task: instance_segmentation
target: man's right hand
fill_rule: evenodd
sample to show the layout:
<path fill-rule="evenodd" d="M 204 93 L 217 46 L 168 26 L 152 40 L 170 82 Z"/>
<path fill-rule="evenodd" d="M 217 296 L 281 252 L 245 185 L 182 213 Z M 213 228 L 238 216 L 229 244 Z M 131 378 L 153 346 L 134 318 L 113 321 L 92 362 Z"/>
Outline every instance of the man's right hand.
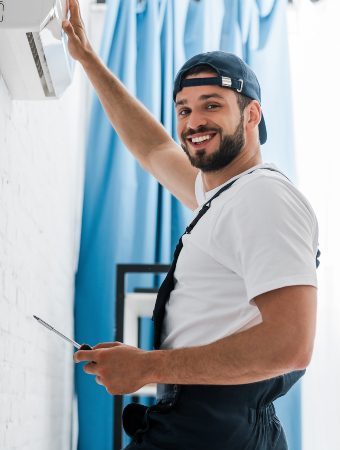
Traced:
<path fill-rule="evenodd" d="M 84 23 L 81 17 L 79 4 L 78 0 L 69 0 L 70 10 L 71 15 L 69 20 L 65 20 L 62 25 L 64 30 L 68 37 L 68 47 L 70 55 L 76 60 L 82 63 L 87 59 L 90 53 L 93 53 L 93 50 L 86 35 Z"/>

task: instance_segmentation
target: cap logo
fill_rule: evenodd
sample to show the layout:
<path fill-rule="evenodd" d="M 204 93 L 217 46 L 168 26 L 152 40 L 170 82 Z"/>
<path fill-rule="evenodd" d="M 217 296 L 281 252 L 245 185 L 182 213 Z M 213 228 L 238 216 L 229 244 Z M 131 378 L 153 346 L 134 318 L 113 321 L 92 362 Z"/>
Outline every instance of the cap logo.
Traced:
<path fill-rule="evenodd" d="M 232 79 L 228 77 L 223 76 L 221 77 L 222 79 L 222 86 L 227 87 L 231 87 L 232 85 Z"/>

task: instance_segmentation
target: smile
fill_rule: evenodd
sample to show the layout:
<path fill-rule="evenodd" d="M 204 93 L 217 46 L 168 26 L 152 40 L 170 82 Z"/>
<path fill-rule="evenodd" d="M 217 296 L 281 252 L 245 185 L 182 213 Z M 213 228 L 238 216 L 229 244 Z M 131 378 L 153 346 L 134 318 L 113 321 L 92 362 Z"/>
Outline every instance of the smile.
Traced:
<path fill-rule="evenodd" d="M 210 141 L 216 134 L 217 133 L 210 133 L 212 134 L 208 134 L 194 135 L 186 138 L 192 144 L 196 146 L 199 146 L 206 142 Z"/>

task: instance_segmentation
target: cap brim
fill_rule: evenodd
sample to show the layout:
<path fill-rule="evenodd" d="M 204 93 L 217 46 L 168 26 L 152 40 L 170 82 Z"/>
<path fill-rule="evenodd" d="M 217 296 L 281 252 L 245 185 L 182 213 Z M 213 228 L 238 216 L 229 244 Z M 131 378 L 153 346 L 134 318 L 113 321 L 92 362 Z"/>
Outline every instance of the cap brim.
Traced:
<path fill-rule="evenodd" d="M 260 143 L 261 145 L 265 143 L 267 139 L 267 133 L 266 126 L 264 118 L 263 113 L 262 114 L 261 120 L 260 122 L 258 128 L 259 126 L 259 135 Z"/>

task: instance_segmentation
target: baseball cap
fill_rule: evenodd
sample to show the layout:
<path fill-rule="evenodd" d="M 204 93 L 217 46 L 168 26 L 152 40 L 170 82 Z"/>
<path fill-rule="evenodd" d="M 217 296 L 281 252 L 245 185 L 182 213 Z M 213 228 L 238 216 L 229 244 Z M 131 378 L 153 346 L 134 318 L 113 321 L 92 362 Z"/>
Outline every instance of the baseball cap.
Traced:
<path fill-rule="evenodd" d="M 175 79 L 173 93 L 173 98 L 175 102 L 177 93 L 184 87 L 192 86 L 215 85 L 232 89 L 245 96 L 258 101 L 261 105 L 261 88 L 254 72 L 244 61 L 234 54 L 221 51 L 214 51 L 196 55 L 187 61 L 178 72 Z M 209 66 L 217 73 L 218 77 L 195 78 L 185 79 L 186 73 L 191 69 L 200 65 L 205 65 Z M 259 130 L 260 143 L 263 144 L 267 141 L 267 134 L 265 122 L 263 114 L 261 114 L 261 120 L 258 126 Z"/>

